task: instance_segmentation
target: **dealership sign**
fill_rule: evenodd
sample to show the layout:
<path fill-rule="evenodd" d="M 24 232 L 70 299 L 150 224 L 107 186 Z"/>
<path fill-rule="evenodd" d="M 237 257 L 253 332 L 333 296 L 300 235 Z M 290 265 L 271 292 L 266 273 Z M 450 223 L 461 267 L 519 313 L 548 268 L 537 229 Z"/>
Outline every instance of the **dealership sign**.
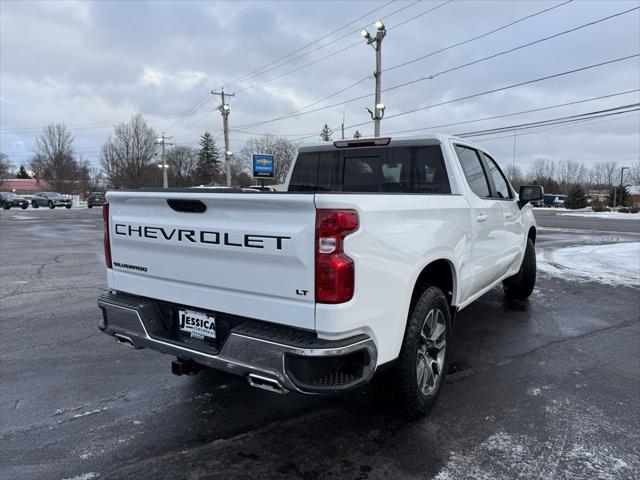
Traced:
<path fill-rule="evenodd" d="M 275 175 L 274 155 L 258 154 L 253 154 L 253 178 L 269 179 L 273 179 Z"/>

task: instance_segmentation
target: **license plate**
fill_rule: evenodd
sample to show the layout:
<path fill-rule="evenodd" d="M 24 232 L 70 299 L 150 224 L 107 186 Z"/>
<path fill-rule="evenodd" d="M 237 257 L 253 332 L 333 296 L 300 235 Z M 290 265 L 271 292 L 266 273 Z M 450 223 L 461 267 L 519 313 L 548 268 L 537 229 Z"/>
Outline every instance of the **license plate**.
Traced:
<path fill-rule="evenodd" d="M 215 317 L 209 314 L 186 309 L 184 310 L 179 310 L 179 327 L 181 332 L 189 333 L 191 337 L 202 339 L 208 338 L 212 339 L 216 339 L 216 330 Z"/>

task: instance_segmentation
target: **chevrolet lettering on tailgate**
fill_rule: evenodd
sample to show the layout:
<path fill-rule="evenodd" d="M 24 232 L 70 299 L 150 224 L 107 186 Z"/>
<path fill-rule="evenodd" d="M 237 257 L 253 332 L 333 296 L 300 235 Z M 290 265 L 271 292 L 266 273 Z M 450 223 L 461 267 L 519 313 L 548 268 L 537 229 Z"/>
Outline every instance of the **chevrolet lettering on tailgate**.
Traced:
<path fill-rule="evenodd" d="M 233 234 L 226 232 L 189 229 L 167 229 L 160 227 L 138 225 L 114 224 L 115 235 L 133 236 L 170 241 L 173 239 L 180 242 L 186 241 L 196 243 L 234 247 L 241 247 L 262 249 L 269 244 L 275 246 L 275 250 L 282 250 L 284 241 L 292 239 L 288 236 L 249 234 Z"/>

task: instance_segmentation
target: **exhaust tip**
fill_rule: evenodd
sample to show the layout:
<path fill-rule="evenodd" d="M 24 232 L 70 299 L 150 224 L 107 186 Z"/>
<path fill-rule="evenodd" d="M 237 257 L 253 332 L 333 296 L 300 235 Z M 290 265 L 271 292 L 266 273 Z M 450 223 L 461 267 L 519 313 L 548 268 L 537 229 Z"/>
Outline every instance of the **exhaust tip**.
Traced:
<path fill-rule="evenodd" d="M 283 394 L 288 391 L 283 387 L 279 381 L 266 377 L 251 373 L 247 377 L 249 385 L 253 387 L 262 389 L 275 393 Z"/>
<path fill-rule="evenodd" d="M 136 349 L 136 348 L 131 339 L 131 338 L 121 334 L 114 334 L 114 336 L 118 344 L 130 347 L 131 348 Z"/>

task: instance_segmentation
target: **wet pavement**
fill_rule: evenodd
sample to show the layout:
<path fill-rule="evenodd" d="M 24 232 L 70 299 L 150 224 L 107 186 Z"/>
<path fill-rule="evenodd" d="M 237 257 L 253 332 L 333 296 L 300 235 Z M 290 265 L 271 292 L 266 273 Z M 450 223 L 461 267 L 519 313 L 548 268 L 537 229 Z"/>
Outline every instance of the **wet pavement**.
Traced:
<path fill-rule="evenodd" d="M 405 479 L 632 478 L 640 477 L 640 289 L 540 276 L 533 297 L 525 303 L 506 303 L 499 288 L 493 290 L 458 315 L 450 375 L 434 410 L 425 419 L 410 421 L 397 414 L 398 407 L 381 387 L 368 386 L 341 397 L 309 397 L 291 394 L 281 396 L 250 388 L 243 380 L 209 371 L 190 377 L 176 377 L 170 374 L 170 357 L 151 351 L 125 349 L 97 330 L 99 311 L 94 300 L 106 288 L 102 255 L 100 210 L 0 211 L 0 479 L 143 478 Z M 555 216 L 549 229 L 541 228 L 537 246 L 541 250 L 588 243 L 638 241 L 638 236 L 621 228 L 617 221 L 588 219 Z"/>

